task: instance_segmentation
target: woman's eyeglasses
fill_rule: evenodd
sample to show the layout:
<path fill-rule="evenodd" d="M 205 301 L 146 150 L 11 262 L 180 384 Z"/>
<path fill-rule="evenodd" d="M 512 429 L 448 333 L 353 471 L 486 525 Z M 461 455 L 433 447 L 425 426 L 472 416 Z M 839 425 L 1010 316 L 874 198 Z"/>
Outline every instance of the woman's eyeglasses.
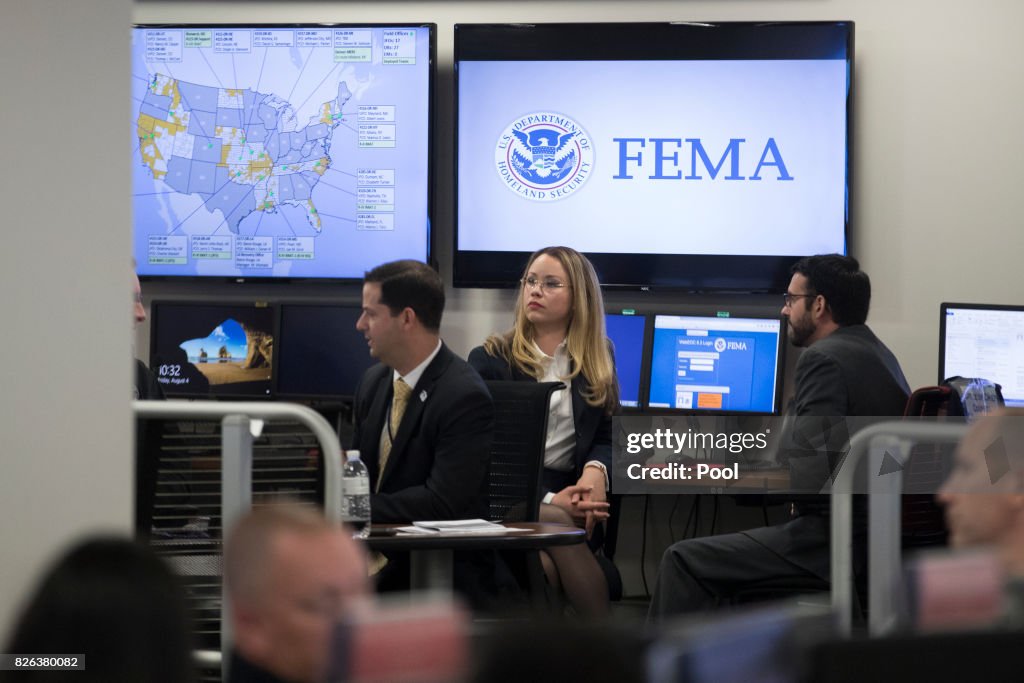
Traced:
<path fill-rule="evenodd" d="M 545 278 L 543 280 L 533 276 L 520 279 L 520 281 L 524 289 L 531 290 L 536 287 L 540 287 L 542 292 L 552 293 L 566 287 L 566 283 L 554 278 Z"/>

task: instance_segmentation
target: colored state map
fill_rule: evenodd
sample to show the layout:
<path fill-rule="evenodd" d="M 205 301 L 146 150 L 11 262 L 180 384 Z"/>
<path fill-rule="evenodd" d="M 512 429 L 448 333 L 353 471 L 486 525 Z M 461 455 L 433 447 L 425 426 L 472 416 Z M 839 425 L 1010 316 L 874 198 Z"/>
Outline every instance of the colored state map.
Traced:
<path fill-rule="evenodd" d="M 157 73 L 150 81 L 136 121 L 142 161 L 154 177 L 178 193 L 200 196 L 209 212 L 220 211 L 231 232 L 237 234 L 240 222 L 256 210 L 275 214 L 277 206 L 290 205 L 303 209 L 308 223 L 319 234 L 322 222 L 311 198 L 312 191 L 333 162 L 327 151 L 333 134 L 342 117 L 342 107 L 352 96 L 345 83 L 339 83 L 337 99 L 323 103 L 304 127 L 296 129 L 293 105 L 280 97 L 251 90 L 210 87 L 179 80 Z"/>

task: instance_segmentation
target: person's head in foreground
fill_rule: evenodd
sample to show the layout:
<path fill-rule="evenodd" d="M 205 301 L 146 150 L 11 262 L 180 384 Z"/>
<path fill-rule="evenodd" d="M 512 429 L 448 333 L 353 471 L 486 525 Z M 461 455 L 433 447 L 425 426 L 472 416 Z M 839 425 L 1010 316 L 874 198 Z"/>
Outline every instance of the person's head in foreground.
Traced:
<path fill-rule="evenodd" d="M 247 663 L 289 682 L 312 683 L 320 681 L 326 669 L 332 631 L 336 622 L 355 601 L 368 593 L 366 558 L 362 548 L 351 536 L 350 530 L 330 523 L 312 508 L 295 503 L 276 503 L 255 509 L 239 520 L 228 537 L 224 558 L 225 581 L 230 601 L 235 650 Z"/>
<path fill-rule="evenodd" d="M 957 448 L 954 469 L 939 491 L 937 500 L 944 505 L 951 545 L 955 547 L 988 546 L 995 548 L 1011 573 L 1024 575 L 1024 408 L 1004 409 L 978 419 L 972 426 Z"/>
<path fill-rule="evenodd" d="M 72 547 L 46 573 L 15 625 L 3 652 L 24 655 L 79 655 L 83 657 L 84 670 L 64 671 L 0 671 L 0 680 L 41 682 L 74 681 L 82 683 L 188 683 L 195 679 L 191 658 L 192 644 L 183 591 L 169 567 L 146 546 L 129 539 L 110 536 L 89 538 Z"/>

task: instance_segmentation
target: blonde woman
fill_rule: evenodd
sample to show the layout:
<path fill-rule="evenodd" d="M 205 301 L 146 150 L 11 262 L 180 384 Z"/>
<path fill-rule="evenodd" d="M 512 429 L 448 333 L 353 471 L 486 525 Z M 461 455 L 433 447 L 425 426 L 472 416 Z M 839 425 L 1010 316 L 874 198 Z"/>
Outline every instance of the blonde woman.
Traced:
<path fill-rule="evenodd" d="M 540 513 L 541 520 L 574 523 L 586 529 L 589 538 L 598 524 L 608 518 L 608 477 L 611 466 L 611 417 L 619 407 L 618 388 L 612 354 L 605 334 L 604 307 L 594 267 L 584 256 L 569 247 L 547 247 L 532 254 L 523 275 L 516 303 L 513 329 L 501 335 L 493 335 L 469 354 L 469 362 L 485 380 L 562 381 L 568 390 L 555 392 L 551 400 L 542 481 L 546 491 Z M 561 586 L 577 612 L 584 615 L 606 614 L 608 607 L 608 582 L 604 572 L 616 570 L 608 562 L 604 570 L 587 546 L 552 548 L 542 558 L 550 580 Z"/>

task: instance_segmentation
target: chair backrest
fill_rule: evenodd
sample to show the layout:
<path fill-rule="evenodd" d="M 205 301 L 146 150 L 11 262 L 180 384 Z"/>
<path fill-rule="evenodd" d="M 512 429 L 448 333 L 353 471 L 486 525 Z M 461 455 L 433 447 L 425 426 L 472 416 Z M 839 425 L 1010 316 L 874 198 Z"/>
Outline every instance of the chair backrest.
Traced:
<path fill-rule="evenodd" d="M 540 383 L 525 381 L 486 381 L 494 402 L 495 422 L 489 474 L 489 520 L 494 521 L 515 521 L 534 522 L 538 520 L 541 491 L 541 476 L 546 438 L 550 398 L 554 391 L 564 388 L 564 384 L 557 382 Z"/>
<path fill-rule="evenodd" d="M 906 548 L 944 545 L 948 536 L 943 508 L 936 503 L 934 493 L 939 488 L 950 472 L 952 444 L 918 443 L 912 447 L 910 456 L 904 467 L 904 477 L 901 522 L 902 546 Z M 948 385 L 920 387 L 911 393 L 904 414 L 905 419 L 927 419 L 942 420 L 949 416 L 953 393 Z"/>
<path fill-rule="evenodd" d="M 971 419 L 1005 405 L 1000 385 L 983 378 L 966 378 L 957 376 L 949 378 L 939 385 L 920 388 L 913 392 L 908 400 L 904 417 L 951 417 Z"/>
<path fill-rule="evenodd" d="M 909 396 L 903 417 L 928 417 L 947 416 L 949 404 L 953 391 L 947 386 L 925 386 L 917 389 Z"/>

